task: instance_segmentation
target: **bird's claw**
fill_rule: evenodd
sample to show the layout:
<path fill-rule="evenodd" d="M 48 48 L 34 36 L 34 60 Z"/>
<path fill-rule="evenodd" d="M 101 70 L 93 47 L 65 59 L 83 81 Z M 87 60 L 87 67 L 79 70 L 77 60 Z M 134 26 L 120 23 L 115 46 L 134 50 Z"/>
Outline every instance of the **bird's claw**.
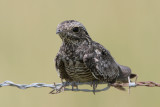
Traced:
<path fill-rule="evenodd" d="M 93 93 L 94 95 L 98 84 L 98 81 L 94 80 L 93 82 L 92 80 L 91 88 L 93 85 Z"/>
<path fill-rule="evenodd" d="M 77 91 L 78 89 L 78 84 L 77 86 L 76 82 L 72 82 L 71 84 L 72 88 L 72 92 L 74 89 L 75 86 Z"/>

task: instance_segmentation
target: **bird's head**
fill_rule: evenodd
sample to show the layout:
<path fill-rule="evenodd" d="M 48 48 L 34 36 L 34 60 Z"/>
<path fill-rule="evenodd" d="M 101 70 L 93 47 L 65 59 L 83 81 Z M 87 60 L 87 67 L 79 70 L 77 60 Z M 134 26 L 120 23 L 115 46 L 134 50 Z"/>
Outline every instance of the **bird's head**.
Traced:
<path fill-rule="evenodd" d="M 83 40 L 87 38 L 90 38 L 85 27 L 79 22 L 74 20 L 66 20 L 68 21 L 64 21 L 57 26 L 56 34 L 60 34 L 59 35 L 63 41 L 73 42 L 79 40 Z"/>

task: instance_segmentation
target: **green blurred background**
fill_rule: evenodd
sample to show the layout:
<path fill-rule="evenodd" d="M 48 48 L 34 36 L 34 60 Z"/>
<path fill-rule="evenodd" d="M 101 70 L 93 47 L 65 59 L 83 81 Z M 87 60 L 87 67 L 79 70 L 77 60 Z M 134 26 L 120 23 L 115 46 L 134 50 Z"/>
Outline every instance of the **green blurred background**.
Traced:
<path fill-rule="evenodd" d="M 57 53 L 61 44 L 61 40 L 58 35 L 55 34 L 57 25 L 63 21 L 72 19 L 77 20 L 84 24 L 93 40 L 97 41 L 107 48 L 115 59 L 121 64 L 127 65 L 131 67 L 133 72 L 139 75 L 138 81 L 146 81 L 151 80 L 156 82 L 160 82 L 160 46 L 160 1 L 158 0 L 83 0 L 10 0 L 0 0 L 0 83 L 6 80 L 9 80 L 21 84 L 28 84 L 37 82 L 40 83 L 47 83 L 60 82 L 60 80 L 55 69 L 53 60 Z M 3 107 L 81 107 L 90 106 L 95 107 L 100 106 L 109 107 L 149 107 L 151 106 L 156 107 L 160 106 L 159 97 L 160 99 L 160 88 L 155 88 L 139 87 L 131 89 L 131 94 L 112 88 L 108 91 L 97 93 L 94 96 L 93 93 L 77 92 L 65 92 L 55 95 L 47 94 L 52 90 L 49 88 L 33 88 L 25 90 L 21 90 L 13 87 L 2 87 L 0 90 L 0 106 Z M 87 86 L 85 87 L 89 88 L 91 87 Z"/>

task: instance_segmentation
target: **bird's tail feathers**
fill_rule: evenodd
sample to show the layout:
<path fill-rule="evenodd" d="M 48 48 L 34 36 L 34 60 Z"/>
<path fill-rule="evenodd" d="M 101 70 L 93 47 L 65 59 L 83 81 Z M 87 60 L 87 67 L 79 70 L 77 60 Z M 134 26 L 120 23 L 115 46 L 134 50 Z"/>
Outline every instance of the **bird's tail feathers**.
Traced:
<path fill-rule="evenodd" d="M 130 74 L 130 79 L 135 78 L 137 75 L 138 74 Z"/>

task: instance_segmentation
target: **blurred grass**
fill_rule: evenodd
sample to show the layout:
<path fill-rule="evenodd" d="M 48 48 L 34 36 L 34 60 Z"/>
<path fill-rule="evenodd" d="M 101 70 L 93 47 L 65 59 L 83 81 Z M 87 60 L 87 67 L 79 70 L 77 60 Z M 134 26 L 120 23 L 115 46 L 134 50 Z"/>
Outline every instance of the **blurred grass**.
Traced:
<path fill-rule="evenodd" d="M 26 83 L 27 84 L 35 82 L 46 82 L 44 83 L 60 82 L 55 69 L 53 59 L 57 53 L 61 44 L 61 40 L 55 33 L 57 24 L 65 20 L 74 19 L 83 23 L 86 27 L 91 37 L 96 41 L 100 43 L 108 49 L 117 62 L 131 67 L 133 72 L 139 75 L 139 81 L 151 80 L 156 82 L 160 82 L 159 72 L 160 58 L 160 35 L 160 5 L 159 7 L 160 1 L 156 0 L 98 0 L 100 1 L 90 0 L 87 1 L 83 0 L 80 1 L 70 0 L 7 0 L 0 0 L 0 83 L 6 80 L 10 80 L 17 83 Z M 159 100 L 159 88 L 153 88 L 139 87 L 131 89 L 131 94 L 117 90 L 113 88 L 105 92 L 97 93 L 94 96 L 92 93 L 76 92 L 66 92 L 56 95 L 48 95 L 51 89 L 47 88 L 34 89 L 20 90 L 16 88 L 4 87 L 0 89 L 0 101 L 2 107 L 26 107 L 30 106 L 37 107 L 45 107 L 43 106 L 51 107 L 55 106 L 62 107 L 75 107 L 90 106 L 95 107 L 99 106 L 126 107 L 141 107 L 160 106 Z"/>

